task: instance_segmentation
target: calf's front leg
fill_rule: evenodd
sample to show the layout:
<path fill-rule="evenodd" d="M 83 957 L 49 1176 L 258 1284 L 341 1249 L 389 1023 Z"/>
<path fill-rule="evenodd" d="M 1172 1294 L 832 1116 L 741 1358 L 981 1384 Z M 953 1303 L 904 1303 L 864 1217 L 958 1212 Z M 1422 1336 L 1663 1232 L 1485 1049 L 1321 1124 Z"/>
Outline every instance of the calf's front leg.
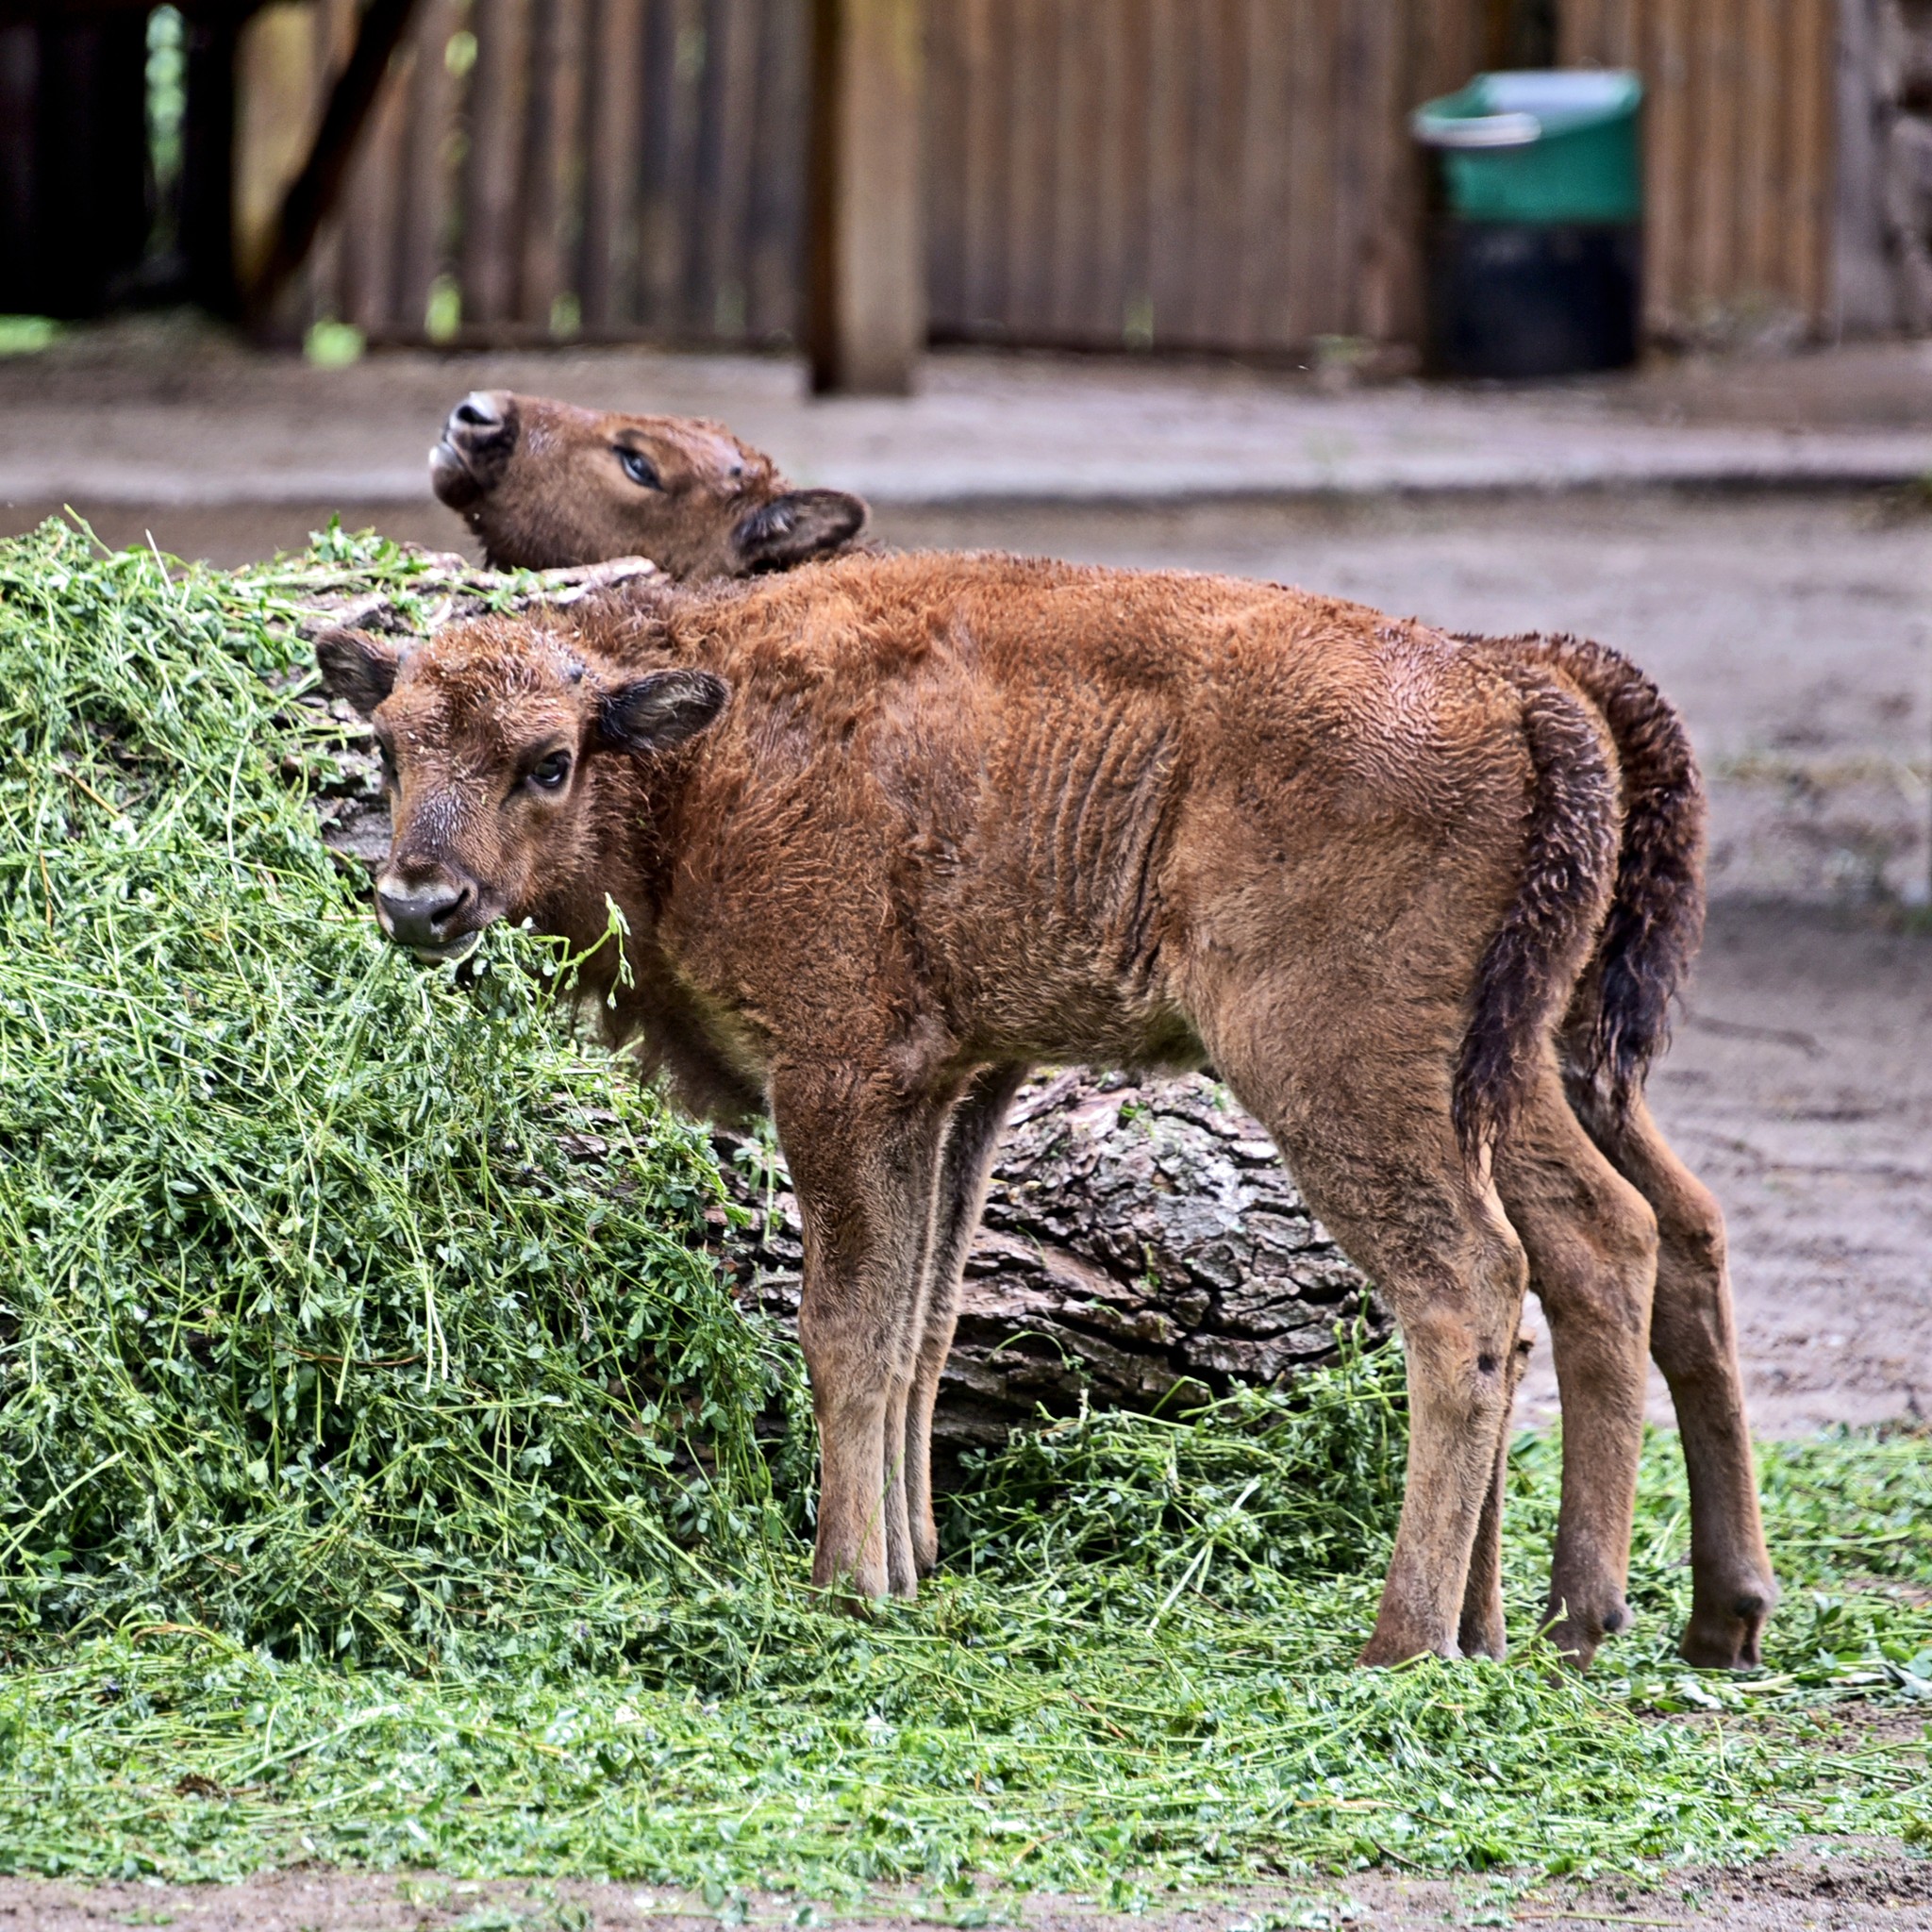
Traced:
<path fill-rule="evenodd" d="M 850 1601 L 917 1591 L 905 1491 L 904 1418 L 913 1371 L 923 1281 L 930 1260 L 939 1171 L 949 1097 L 882 1095 L 858 1084 L 774 1078 L 774 1114 L 800 1208 L 806 1255 L 798 1333 L 808 1369 L 820 1441 L 821 1473 L 813 1584 Z"/>

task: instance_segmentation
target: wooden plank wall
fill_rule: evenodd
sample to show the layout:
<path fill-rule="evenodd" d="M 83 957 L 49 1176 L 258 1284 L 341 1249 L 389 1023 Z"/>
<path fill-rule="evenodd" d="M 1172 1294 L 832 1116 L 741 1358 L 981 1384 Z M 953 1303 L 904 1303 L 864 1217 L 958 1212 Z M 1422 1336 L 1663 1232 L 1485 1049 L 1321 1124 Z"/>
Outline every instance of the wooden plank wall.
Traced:
<path fill-rule="evenodd" d="M 1481 64 L 1488 8 L 1479 0 L 932 0 L 928 9 L 928 282 L 935 335 L 993 341 L 1293 351 L 1323 336 L 1407 337 L 1416 330 L 1418 179 L 1405 118 L 1418 101 L 1458 85 Z"/>
<path fill-rule="evenodd" d="M 1598 64 L 1637 68 L 1646 82 L 1646 308 L 1651 328 L 1669 335 L 1699 335 L 1789 323 L 1816 331 L 1829 323 L 1837 0 L 1559 0 L 1559 53 L 1564 64 Z"/>
<path fill-rule="evenodd" d="M 1322 336 L 1412 341 L 1419 329 L 1418 174 L 1404 125 L 1409 108 L 1483 66 L 1495 10 L 1490 0 L 927 0 L 927 284 L 936 336 L 1003 342 L 1299 353 Z M 342 210 L 325 231 L 296 300 L 302 313 L 354 321 L 376 339 L 531 340 L 628 337 L 724 344 L 791 341 L 800 332 L 809 0 L 425 0 L 361 146 Z M 1834 0 L 1557 0 L 1563 60 L 1637 66 L 1648 81 L 1649 310 L 1655 327 L 1681 332 L 1758 313 L 1822 323 L 1827 304 Z M 344 45 L 356 0 L 312 0 L 312 103 Z"/>
<path fill-rule="evenodd" d="M 360 145 L 340 214 L 325 226 L 297 297 L 295 321 L 325 315 L 358 324 L 375 340 L 511 341 L 641 337 L 726 344 L 787 341 L 795 334 L 801 275 L 808 0 L 424 0 Z M 312 100 L 319 105 L 349 33 L 357 0 L 316 0 Z"/>

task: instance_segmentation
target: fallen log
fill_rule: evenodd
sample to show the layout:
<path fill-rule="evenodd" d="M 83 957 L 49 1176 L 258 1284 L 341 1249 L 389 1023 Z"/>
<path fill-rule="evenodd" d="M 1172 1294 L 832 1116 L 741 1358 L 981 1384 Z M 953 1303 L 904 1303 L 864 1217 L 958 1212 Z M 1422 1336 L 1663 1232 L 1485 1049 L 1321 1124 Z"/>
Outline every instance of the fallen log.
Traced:
<path fill-rule="evenodd" d="M 1389 1324 L 1365 1281 L 1299 1198 L 1264 1130 L 1210 1078 L 1089 1077 L 1070 1071 L 1031 1084 L 1016 1101 L 963 1288 L 959 1324 L 936 1415 L 936 1449 L 950 1462 L 963 1450 L 1002 1442 L 1011 1428 L 1080 1407 L 1181 1410 L 1241 1385 L 1266 1386 L 1336 1357 L 1339 1332 L 1361 1319 L 1370 1337 L 1385 1336 Z M 802 1254 L 797 1208 L 777 1158 L 758 1141 L 715 1135 L 729 1190 L 754 1219 L 720 1255 L 741 1298 L 790 1324 L 796 1321 Z"/>

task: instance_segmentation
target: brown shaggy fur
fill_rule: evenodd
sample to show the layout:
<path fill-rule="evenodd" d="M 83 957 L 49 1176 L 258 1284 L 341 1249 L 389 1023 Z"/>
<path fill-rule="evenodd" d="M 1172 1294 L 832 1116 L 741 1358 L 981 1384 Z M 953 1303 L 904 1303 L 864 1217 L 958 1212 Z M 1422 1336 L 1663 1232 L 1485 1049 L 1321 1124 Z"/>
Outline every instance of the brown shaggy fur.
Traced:
<path fill-rule="evenodd" d="M 905 558 L 819 565 L 749 591 L 655 593 L 627 617 L 459 625 L 400 659 L 385 641 L 336 632 L 318 650 L 330 687 L 374 712 L 395 768 L 394 845 L 377 892 L 384 924 L 422 953 L 446 957 L 494 917 L 527 918 L 585 946 L 605 932 L 607 893 L 625 914 L 627 985 L 608 945 L 588 969 L 615 1038 L 640 1041 L 707 1107 L 769 1099 L 806 1214 L 807 1280 L 801 1324 L 823 1441 L 817 1581 L 858 1596 L 910 1591 L 935 1555 L 923 1449 L 964 1252 L 1005 1105 L 1030 1062 L 1214 1066 L 1274 1135 L 1314 1208 L 1391 1299 L 1409 1352 L 1412 1417 L 1407 1496 L 1368 1660 L 1502 1647 L 1492 1541 L 1524 1289 L 1536 1270 L 1600 1393 L 1595 1462 L 1568 1472 L 1554 1584 L 1561 1641 L 1581 1661 L 1621 1624 L 1657 1220 L 1576 1124 L 1553 1041 L 1609 908 L 1619 842 L 1619 767 L 1601 713 L 1557 664 L 1511 663 L 1352 605 L 1224 579 L 1091 571 L 1007 558 Z"/>
<path fill-rule="evenodd" d="M 1615 745 L 1623 790 L 1623 834 L 1612 902 L 1559 1039 L 1572 1117 L 1551 1104 L 1539 1131 L 1554 1151 L 1540 1180 L 1525 1157 L 1498 1175 L 1530 1247 L 1534 1288 L 1548 1306 L 1568 1428 L 1565 1495 L 1610 1496 L 1635 1476 L 1621 1432 L 1598 1441 L 1580 1424 L 1624 1400 L 1632 1291 L 1615 1286 L 1631 1267 L 1613 1233 L 1625 1204 L 1586 1203 L 1595 1241 L 1534 1239 L 1550 1174 L 1565 1172 L 1562 1147 L 1580 1123 L 1656 1216 L 1660 1254 L 1649 1345 L 1671 1388 L 1691 1483 L 1694 1606 L 1683 1653 L 1698 1665 L 1753 1665 L 1776 1591 L 1762 1537 L 1718 1205 L 1665 1143 L 1641 1097 L 1645 1072 L 1666 1042 L 1671 1002 L 1680 991 L 1702 934 L 1704 802 L 1697 766 L 1680 719 L 1646 675 L 1608 647 L 1566 636 L 1462 640 L 1510 672 L 1549 666 L 1594 703 Z M 545 433 L 491 443 L 458 490 L 496 492 L 472 518 L 504 560 L 582 564 L 641 550 L 684 579 L 744 573 L 741 493 L 790 509 L 771 461 L 715 425 L 688 419 L 604 417 L 520 397 L 508 400 Z M 1496 1014 L 1470 1039 L 1516 1043 L 1481 1066 L 1464 1058 L 1457 1091 L 1485 1124 L 1517 1072 L 1525 1036 Z M 612 489 L 612 444 L 634 438 L 666 441 L 665 475 L 713 479 L 650 496 Z M 970 1131 L 991 1142 L 1000 1126 L 989 1086 Z M 1549 1608 L 1560 1642 L 1576 1633 L 1559 1585 Z M 790 553 L 810 555 L 814 520 L 807 517 Z M 1551 1224 L 1574 1230 L 1579 1211 L 1574 1202 Z M 864 516 L 858 499 L 844 499 L 853 531 Z M 1523 984 L 1506 970 L 1490 982 L 1500 991 Z M 1584 1376 L 1608 1376 L 1614 1388 L 1585 1388 Z M 1500 1533 L 1494 1513 L 1484 1517 L 1486 1541 Z M 836 517 L 819 534 L 840 543 Z M 940 1373 L 935 1360 L 922 1368 L 923 1385 Z M 1476 1564 L 1495 1571 L 1499 1548 Z M 1519 1151 L 1538 1134 L 1519 1127 Z M 781 567 L 774 553 L 756 568 Z M 944 1350 L 935 1330 L 927 1353 Z"/>

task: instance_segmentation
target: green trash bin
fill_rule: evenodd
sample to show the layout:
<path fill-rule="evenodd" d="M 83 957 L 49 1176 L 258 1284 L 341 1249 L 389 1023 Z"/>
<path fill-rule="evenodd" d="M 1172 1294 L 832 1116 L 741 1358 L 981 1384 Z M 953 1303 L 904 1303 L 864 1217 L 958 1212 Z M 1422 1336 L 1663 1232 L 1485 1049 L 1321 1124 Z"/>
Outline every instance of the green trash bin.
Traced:
<path fill-rule="evenodd" d="M 1640 348 L 1642 189 L 1640 126 L 1641 80 L 1624 72 L 1553 71 L 1482 74 L 1457 93 L 1428 103 L 1411 117 L 1412 133 L 1432 157 L 1426 254 L 1427 365 L 1434 373 L 1463 376 L 1532 377 L 1627 366 Z"/>

